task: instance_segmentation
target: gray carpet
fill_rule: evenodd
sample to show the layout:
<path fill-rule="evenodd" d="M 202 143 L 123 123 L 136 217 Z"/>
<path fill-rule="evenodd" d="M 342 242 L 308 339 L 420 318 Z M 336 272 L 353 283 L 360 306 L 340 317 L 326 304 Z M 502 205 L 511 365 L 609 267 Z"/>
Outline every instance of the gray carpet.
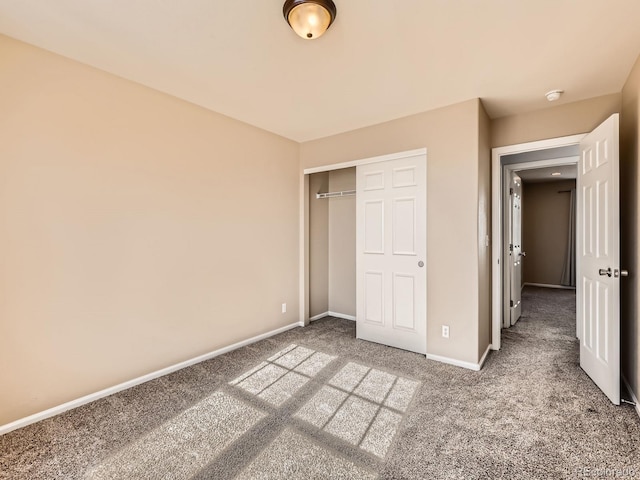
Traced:
<path fill-rule="evenodd" d="M 419 355 L 355 339 L 355 323 L 333 318 L 324 319 L 147 383 L 0 437 L 0 479 L 90 478 L 155 479 L 381 478 L 398 479 L 563 478 L 610 477 L 640 478 L 640 420 L 631 406 L 614 407 L 579 367 L 575 325 L 575 297 L 573 291 L 526 288 L 523 295 L 523 316 L 516 326 L 503 332 L 503 350 L 491 353 L 482 371 L 474 372 L 428 360 Z"/>

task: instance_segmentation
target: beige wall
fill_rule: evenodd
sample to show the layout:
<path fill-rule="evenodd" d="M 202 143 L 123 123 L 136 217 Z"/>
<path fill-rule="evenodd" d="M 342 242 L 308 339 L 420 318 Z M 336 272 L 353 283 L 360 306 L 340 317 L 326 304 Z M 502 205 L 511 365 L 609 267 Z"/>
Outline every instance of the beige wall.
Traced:
<path fill-rule="evenodd" d="M 326 313 L 329 309 L 329 200 L 316 198 L 316 193 L 325 193 L 329 191 L 329 172 L 322 172 L 309 175 L 309 316 L 313 317 Z"/>
<path fill-rule="evenodd" d="M 293 142 L 163 94 L 0 35 L 0 325 L 0 425 L 19 418 L 299 320 L 298 299 L 299 146 Z M 281 314 L 282 302 L 288 303 L 288 313 Z"/>
<path fill-rule="evenodd" d="M 356 207 L 355 196 L 328 198 L 329 211 L 329 311 L 352 316 L 356 316 Z M 356 167 L 331 171 L 329 175 L 329 191 L 355 190 L 356 186 Z"/>
<path fill-rule="evenodd" d="M 486 240 L 491 230 L 491 161 L 490 148 L 491 122 L 481 103 L 478 110 L 478 174 L 478 244 L 477 248 L 478 256 L 478 357 L 482 356 L 491 342 L 491 249 Z"/>
<path fill-rule="evenodd" d="M 523 282 L 560 285 L 566 255 L 569 232 L 570 194 L 557 192 L 575 188 L 575 180 L 535 183 L 524 183 L 522 204 L 523 228 L 522 248 L 527 254 L 523 262 Z"/>
<path fill-rule="evenodd" d="M 427 223 L 428 251 L 427 266 L 428 288 L 428 352 L 434 354 L 471 362 L 478 362 L 478 321 L 479 276 L 478 271 L 478 158 L 479 100 L 475 99 L 456 105 L 301 144 L 301 169 L 426 147 L 428 180 L 427 190 L 428 202 Z M 441 338 L 442 324 L 450 325 L 450 339 Z"/>
<path fill-rule="evenodd" d="M 640 227 L 638 218 L 640 210 L 638 206 L 640 177 L 638 166 L 640 150 L 640 56 L 635 64 L 622 92 L 620 166 L 621 234 L 621 268 L 629 270 L 630 276 L 621 280 L 621 326 L 622 374 L 629 383 L 637 398 L 640 398 L 640 330 L 638 326 L 638 298 L 640 294 L 640 283 L 638 279 L 640 272 L 640 258 L 638 254 Z"/>
<path fill-rule="evenodd" d="M 542 110 L 511 116 L 496 119 L 492 121 L 491 131 L 492 137 L 492 147 L 496 147 L 589 132 L 596 127 L 612 114 L 620 112 L 621 98 L 620 93 L 616 93 L 581 101 L 560 105 Z"/>

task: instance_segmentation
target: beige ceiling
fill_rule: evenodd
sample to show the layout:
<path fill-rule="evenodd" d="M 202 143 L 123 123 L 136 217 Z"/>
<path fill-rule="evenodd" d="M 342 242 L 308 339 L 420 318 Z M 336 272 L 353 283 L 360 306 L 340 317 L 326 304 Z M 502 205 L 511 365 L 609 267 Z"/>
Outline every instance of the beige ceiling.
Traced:
<path fill-rule="evenodd" d="M 297 37 L 283 20 L 281 0 L 0 0 L 0 32 L 298 141 L 304 141 L 381 122 L 480 96 L 492 118 L 550 106 L 543 96 L 546 91 L 557 88 L 566 90 L 562 103 L 619 91 L 640 51 L 640 0 L 337 0 L 337 21 L 323 37 L 309 42 Z"/>

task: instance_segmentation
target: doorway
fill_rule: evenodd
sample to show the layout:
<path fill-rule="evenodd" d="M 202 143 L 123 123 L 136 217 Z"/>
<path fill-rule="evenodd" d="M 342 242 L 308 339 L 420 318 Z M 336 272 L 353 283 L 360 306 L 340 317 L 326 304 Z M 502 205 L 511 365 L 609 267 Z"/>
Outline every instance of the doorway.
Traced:
<path fill-rule="evenodd" d="M 577 336 L 580 341 L 580 366 L 615 405 L 620 403 L 620 316 L 619 282 L 626 272 L 619 267 L 619 164 L 619 114 L 614 114 L 590 133 L 492 149 L 492 193 L 493 203 L 492 226 L 493 237 L 492 296 L 492 349 L 500 350 L 502 329 L 511 324 L 513 306 L 511 302 L 512 276 L 518 274 L 513 265 L 523 258 L 521 251 L 518 256 L 512 255 L 513 246 L 509 242 L 509 228 L 513 218 L 509 210 L 514 205 L 511 200 L 512 186 L 518 170 L 529 170 L 575 164 L 575 157 L 549 158 L 548 154 L 554 150 L 578 148 L 577 172 L 576 285 Z M 528 156 L 521 164 L 517 155 Z"/>
<path fill-rule="evenodd" d="M 548 288 L 575 288 L 575 267 L 576 229 L 575 210 L 578 145 L 574 147 L 560 149 L 548 149 L 537 152 L 537 156 L 549 156 L 544 162 L 547 166 L 528 168 L 532 165 L 540 165 L 540 161 L 533 162 L 512 163 L 523 159 L 521 154 L 504 156 L 507 200 L 503 218 L 505 245 L 503 251 L 505 262 L 503 266 L 505 302 L 502 327 L 507 328 L 516 324 L 522 313 L 523 306 L 521 296 L 522 289 L 527 285 Z M 571 156 L 554 158 L 557 154 L 575 154 Z"/>
<path fill-rule="evenodd" d="M 579 144 L 585 135 L 574 136 L 495 149 L 493 153 L 493 239 L 493 273 L 492 348 L 499 351 L 501 340 L 501 329 L 515 324 L 521 314 L 520 295 L 522 284 L 522 268 L 527 252 L 522 250 L 522 207 L 523 183 L 522 176 L 539 177 L 550 169 L 552 173 L 576 167 L 579 157 Z"/>
<path fill-rule="evenodd" d="M 309 177 L 309 311 L 310 321 L 316 321 L 327 316 L 356 321 L 356 166 L 332 171 L 312 173 Z"/>
<path fill-rule="evenodd" d="M 509 250 L 505 267 L 510 271 L 510 312 L 505 317 L 505 328 L 512 328 L 519 322 L 527 323 L 518 330 L 539 339 L 545 335 L 545 328 L 552 327 L 559 336 L 566 336 L 566 332 L 572 330 L 571 337 L 576 338 L 576 239 L 575 232 L 576 226 L 575 209 L 577 165 L 577 155 L 574 164 L 516 171 L 512 173 L 509 208 L 505 212 Z"/>
<path fill-rule="evenodd" d="M 562 289 L 575 289 L 576 285 L 575 269 L 576 247 L 576 193 L 577 159 L 575 164 L 531 170 L 518 171 L 522 186 L 522 245 L 523 251 L 522 274 L 522 286 L 531 286 Z"/>

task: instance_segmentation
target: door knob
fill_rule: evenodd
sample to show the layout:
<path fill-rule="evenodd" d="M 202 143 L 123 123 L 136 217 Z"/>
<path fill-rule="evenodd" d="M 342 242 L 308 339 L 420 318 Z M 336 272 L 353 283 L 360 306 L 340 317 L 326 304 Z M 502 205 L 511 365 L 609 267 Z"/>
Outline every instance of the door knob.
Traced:
<path fill-rule="evenodd" d="M 422 268 L 423 266 L 424 268 L 424 263 L 423 261 L 419 261 L 418 264 L 418 266 Z"/>
<path fill-rule="evenodd" d="M 617 278 L 620 276 L 621 277 L 628 277 L 628 275 L 629 275 L 627 270 L 622 270 L 615 269 L 614 272 L 614 277 Z"/>
<path fill-rule="evenodd" d="M 612 270 L 610 267 L 605 270 L 606 269 L 599 269 L 599 275 L 603 276 L 607 275 L 605 276 L 611 277 L 612 275 Z"/>
<path fill-rule="evenodd" d="M 526 252 L 522 252 L 519 254 L 523 257 L 526 257 Z"/>

